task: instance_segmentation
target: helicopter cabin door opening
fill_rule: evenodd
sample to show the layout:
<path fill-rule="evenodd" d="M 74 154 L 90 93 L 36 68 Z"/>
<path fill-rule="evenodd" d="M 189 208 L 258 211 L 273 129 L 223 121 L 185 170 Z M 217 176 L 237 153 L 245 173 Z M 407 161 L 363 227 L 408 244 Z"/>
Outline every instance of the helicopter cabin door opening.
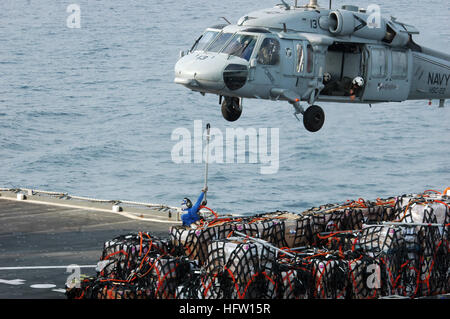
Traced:
<path fill-rule="evenodd" d="M 410 79 L 412 72 L 410 65 L 412 64 L 412 56 L 410 50 L 405 50 L 393 48 L 392 49 L 382 45 L 367 45 L 367 51 L 369 56 L 367 68 L 368 77 L 366 86 L 363 97 L 367 101 L 381 101 L 400 102 L 407 99 L 410 91 Z"/>
<path fill-rule="evenodd" d="M 364 45 L 355 43 L 333 43 L 327 50 L 324 74 L 324 88 L 320 93 L 321 97 L 324 100 L 331 99 L 331 97 L 341 100 L 356 101 L 360 101 L 363 93 L 363 87 L 354 89 L 352 82 L 355 78 L 360 77 L 366 81 L 366 54 L 364 50 Z"/>

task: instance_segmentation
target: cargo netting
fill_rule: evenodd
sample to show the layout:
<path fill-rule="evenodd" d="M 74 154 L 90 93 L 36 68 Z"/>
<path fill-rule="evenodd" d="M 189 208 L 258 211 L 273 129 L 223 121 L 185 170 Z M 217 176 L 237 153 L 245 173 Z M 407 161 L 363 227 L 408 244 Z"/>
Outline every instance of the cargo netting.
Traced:
<path fill-rule="evenodd" d="M 85 278 L 66 290 L 67 297 L 72 299 L 371 299 L 393 296 L 413 298 L 448 294 L 450 286 L 449 230 L 450 220 L 450 198 L 435 191 L 427 191 L 421 194 L 405 195 L 387 199 L 347 201 L 343 204 L 331 204 L 313 208 L 299 214 L 281 211 L 245 217 L 220 217 L 216 214 L 210 218 L 205 218 L 190 227 L 176 226 L 171 227 L 167 238 L 162 239 L 145 232 L 140 232 L 121 236 L 105 242 L 99 263 L 96 276 Z"/>

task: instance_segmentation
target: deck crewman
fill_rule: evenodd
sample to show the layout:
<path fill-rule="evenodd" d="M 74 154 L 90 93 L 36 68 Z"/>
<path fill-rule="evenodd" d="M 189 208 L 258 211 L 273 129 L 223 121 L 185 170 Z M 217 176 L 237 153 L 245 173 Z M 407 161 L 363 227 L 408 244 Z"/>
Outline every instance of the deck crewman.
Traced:
<path fill-rule="evenodd" d="M 201 219 L 198 213 L 202 204 L 204 196 L 207 191 L 207 187 L 203 189 L 202 190 L 202 191 L 195 204 L 196 205 L 192 205 L 192 203 L 189 198 L 184 198 L 181 207 L 182 211 L 188 213 L 183 214 L 181 217 L 183 224 L 183 226 L 189 226 L 194 223 Z"/>

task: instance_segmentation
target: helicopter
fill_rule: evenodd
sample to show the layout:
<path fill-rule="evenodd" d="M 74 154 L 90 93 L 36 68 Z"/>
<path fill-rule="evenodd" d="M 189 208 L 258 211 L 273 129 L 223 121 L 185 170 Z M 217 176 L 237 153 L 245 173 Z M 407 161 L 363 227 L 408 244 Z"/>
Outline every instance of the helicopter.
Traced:
<path fill-rule="evenodd" d="M 289 102 L 293 106 L 295 118 L 302 114 L 304 127 L 311 132 L 318 132 L 324 126 L 325 114 L 318 102 L 371 104 L 386 102 L 399 102 L 410 100 L 439 100 L 439 106 L 444 107 L 445 100 L 450 97 L 450 55 L 418 45 L 412 38 L 420 32 L 413 26 L 399 21 L 394 17 L 387 18 L 375 14 L 370 10 L 351 5 L 344 5 L 338 9 L 327 8 L 320 7 L 317 0 L 311 0 L 305 5 L 299 5 L 297 0 L 292 6 L 282 0 L 282 3 L 270 8 L 252 12 L 240 18 L 236 24 L 232 24 L 224 17 L 225 23 L 207 28 L 188 51 L 182 51 L 175 67 L 175 83 L 202 94 L 218 94 L 223 117 L 232 123 L 241 117 L 244 99 L 280 100 Z"/>

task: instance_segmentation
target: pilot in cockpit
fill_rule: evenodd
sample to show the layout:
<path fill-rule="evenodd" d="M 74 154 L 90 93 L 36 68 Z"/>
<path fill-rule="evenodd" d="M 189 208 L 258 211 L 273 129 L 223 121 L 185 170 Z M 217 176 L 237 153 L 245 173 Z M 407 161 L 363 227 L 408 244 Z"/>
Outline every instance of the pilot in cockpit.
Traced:
<path fill-rule="evenodd" d="M 269 38 L 266 38 L 263 42 L 260 49 L 257 57 L 257 61 L 259 64 L 266 65 L 274 65 L 278 64 L 279 60 L 279 42 Z"/>
<path fill-rule="evenodd" d="M 248 40 L 246 40 L 242 46 L 242 49 L 243 53 L 242 58 L 246 59 L 248 62 L 250 59 L 251 55 L 253 51 L 253 46 L 250 51 L 249 47 L 250 41 Z"/>
<path fill-rule="evenodd" d="M 246 35 L 238 35 L 240 34 L 234 36 L 233 40 L 223 49 L 223 53 L 240 57 L 249 61 L 254 49 L 256 42 L 257 37 Z"/>

